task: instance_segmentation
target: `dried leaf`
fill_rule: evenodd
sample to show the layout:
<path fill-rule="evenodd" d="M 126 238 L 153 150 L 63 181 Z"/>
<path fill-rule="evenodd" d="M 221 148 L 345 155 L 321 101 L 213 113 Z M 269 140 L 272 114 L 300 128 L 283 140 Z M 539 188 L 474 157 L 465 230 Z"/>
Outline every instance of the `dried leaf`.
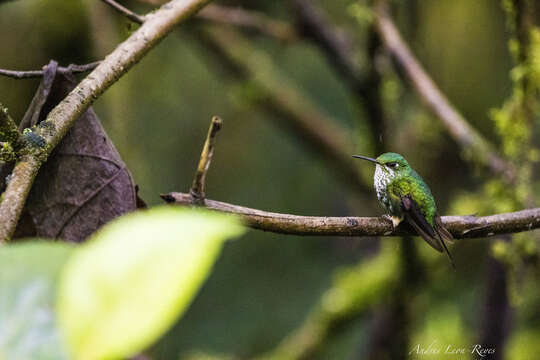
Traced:
<path fill-rule="evenodd" d="M 20 222 L 16 236 L 23 234 L 51 238 L 61 238 L 69 241 L 80 242 L 104 224 L 115 218 L 136 208 L 136 196 L 132 179 L 114 146 L 106 134 L 92 108 L 89 108 L 77 121 L 41 169 L 28 198 L 23 219 L 30 219 L 37 233 L 29 234 L 29 227 Z M 43 80 L 21 124 L 22 128 L 39 123 L 45 119 L 50 110 L 56 106 L 77 84 L 73 74 L 58 73 L 56 64 L 51 62 L 47 67 Z"/>

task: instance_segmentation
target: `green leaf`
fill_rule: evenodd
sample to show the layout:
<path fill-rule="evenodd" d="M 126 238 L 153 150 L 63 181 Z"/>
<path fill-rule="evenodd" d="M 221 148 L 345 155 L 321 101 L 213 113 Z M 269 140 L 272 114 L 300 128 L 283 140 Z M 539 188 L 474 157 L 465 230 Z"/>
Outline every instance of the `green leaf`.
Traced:
<path fill-rule="evenodd" d="M 207 211 L 182 209 L 169 206 L 127 215 L 106 226 L 78 251 L 67 264 L 60 281 L 58 311 L 61 327 L 76 359 L 115 359 L 131 356 L 145 349 L 161 336 L 186 309 L 207 276 L 226 238 L 240 235 L 244 230 L 232 217 Z"/>
<path fill-rule="evenodd" d="M 41 242 L 23 243 L 0 247 L 0 359 L 18 360 L 67 359 L 66 354 L 61 343 L 54 310 L 57 291 L 57 281 L 62 267 L 72 252 L 73 247 L 63 243 Z"/>

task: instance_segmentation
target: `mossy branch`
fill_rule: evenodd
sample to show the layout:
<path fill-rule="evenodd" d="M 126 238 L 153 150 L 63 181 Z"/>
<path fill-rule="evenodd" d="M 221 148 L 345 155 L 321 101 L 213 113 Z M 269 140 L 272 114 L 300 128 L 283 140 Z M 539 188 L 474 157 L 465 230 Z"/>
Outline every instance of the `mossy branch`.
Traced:
<path fill-rule="evenodd" d="M 75 122 L 105 90 L 113 84 L 143 57 L 179 23 L 198 11 L 202 7 L 210 0 L 172 0 L 154 12 L 145 16 L 145 22 L 129 38 L 122 43 L 85 78 L 78 85 L 72 92 L 51 111 L 47 117 L 46 121 L 50 121 L 55 125 L 56 131 L 53 135 L 45 136 L 46 145 L 37 153 L 23 157 L 16 163 L 11 180 L 7 187 L 0 205 L 0 242 L 7 241 L 12 236 L 29 192 L 39 168 Z"/>

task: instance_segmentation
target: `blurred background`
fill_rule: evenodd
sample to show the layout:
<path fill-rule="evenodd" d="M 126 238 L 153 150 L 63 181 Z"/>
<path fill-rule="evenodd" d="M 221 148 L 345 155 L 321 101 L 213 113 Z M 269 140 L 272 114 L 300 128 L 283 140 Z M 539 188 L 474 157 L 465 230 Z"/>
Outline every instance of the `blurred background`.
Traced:
<path fill-rule="evenodd" d="M 257 15 L 256 27 L 225 24 L 209 15 L 191 20 L 177 29 L 97 101 L 93 106 L 140 188 L 140 196 L 150 205 L 162 204 L 159 193 L 189 190 L 211 117 L 218 114 L 224 121 L 207 181 L 208 198 L 269 211 L 303 215 L 340 216 L 378 216 L 383 213 L 371 188 L 373 169 L 369 164 L 344 158 L 350 154 L 376 155 L 389 150 L 403 154 L 430 186 L 442 215 L 483 215 L 535 206 L 540 187 L 536 180 L 538 151 L 538 90 L 540 86 L 540 34 L 537 13 L 526 16 L 530 40 L 523 40 L 519 3 L 534 7 L 534 1 L 406 0 L 390 4 L 391 16 L 414 54 L 455 107 L 517 170 L 518 185 L 511 187 L 477 164 L 480 155 L 459 145 L 438 117 L 430 112 L 383 45 L 374 29 L 373 4 L 369 1 L 223 1 L 218 4 Z M 432 251 L 420 238 L 386 239 L 287 236 L 251 230 L 246 236 L 227 245 L 209 280 L 179 323 L 147 353 L 153 359 L 240 359 L 264 356 L 269 359 L 342 359 L 455 358 L 442 354 L 448 349 L 467 349 L 460 359 L 479 357 L 473 351 L 475 344 L 496 351 L 483 358 L 532 359 L 540 350 L 540 296 L 538 264 L 538 231 L 497 238 L 458 240 L 451 248 L 458 270 L 453 272 L 445 257 Z M 63 65 L 88 63 L 103 58 L 138 27 L 98 0 L 20 0 L 0 2 L 0 68 L 19 70 L 39 69 L 53 58 Z M 21 119 L 40 81 L 0 78 L 0 99 L 15 119 Z M 350 60 L 348 73 L 309 24 L 313 10 Z M 341 151 L 342 164 L 302 130 L 300 123 L 333 140 Z M 132 0 L 120 3 L 142 14 L 158 5 Z M 441 354 L 421 355 L 417 349 L 441 348 Z"/>

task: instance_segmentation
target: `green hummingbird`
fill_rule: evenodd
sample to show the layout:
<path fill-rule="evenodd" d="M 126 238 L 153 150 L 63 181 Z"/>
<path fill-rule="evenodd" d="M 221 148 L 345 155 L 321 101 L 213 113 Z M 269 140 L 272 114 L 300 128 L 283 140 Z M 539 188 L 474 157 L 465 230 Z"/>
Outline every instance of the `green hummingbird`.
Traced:
<path fill-rule="evenodd" d="M 381 155 L 375 159 L 358 155 L 352 157 L 366 160 L 376 164 L 374 176 L 374 185 L 378 199 L 381 204 L 390 214 L 385 216 L 391 220 L 395 229 L 404 219 L 426 242 L 437 251 L 446 253 L 453 267 L 455 268 L 453 259 L 444 241 L 452 241 L 453 237 L 443 225 L 436 209 L 435 201 L 428 186 L 418 174 L 400 154 L 389 152 Z"/>

